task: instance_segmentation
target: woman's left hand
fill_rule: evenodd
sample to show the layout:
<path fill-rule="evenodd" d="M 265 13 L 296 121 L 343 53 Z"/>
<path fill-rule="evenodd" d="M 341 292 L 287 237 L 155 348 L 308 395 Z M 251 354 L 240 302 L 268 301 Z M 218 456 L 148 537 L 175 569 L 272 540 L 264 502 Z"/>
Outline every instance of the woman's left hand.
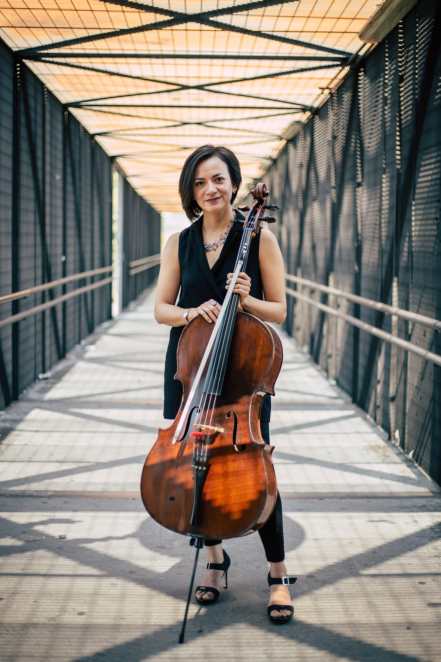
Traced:
<path fill-rule="evenodd" d="M 233 292 L 239 295 L 241 307 L 243 308 L 246 302 L 246 299 L 250 296 L 251 284 L 251 278 L 244 272 L 240 272 L 237 279 Z M 232 273 L 227 273 L 227 280 L 226 289 L 228 289 L 230 281 L 231 281 Z"/>

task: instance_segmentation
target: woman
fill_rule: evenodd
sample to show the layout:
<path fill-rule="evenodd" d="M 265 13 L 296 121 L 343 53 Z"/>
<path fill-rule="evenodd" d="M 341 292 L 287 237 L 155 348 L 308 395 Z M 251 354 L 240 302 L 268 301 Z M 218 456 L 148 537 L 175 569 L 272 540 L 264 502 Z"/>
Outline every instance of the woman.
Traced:
<path fill-rule="evenodd" d="M 183 327 L 199 315 L 210 324 L 216 321 L 233 270 L 242 231 L 241 215 L 231 207 L 241 183 L 240 165 L 236 157 L 228 148 L 205 145 L 195 150 L 186 160 L 180 177 L 179 190 L 183 207 L 192 225 L 181 232 L 171 236 L 164 247 L 156 294 L 155 317 L 157 322 L 172 326 L 166 358 L 165 375 L 164 418 L 174 419 L 179 408 L 182 394 L 181 384 L 173 378 L 176 371 L 176 353 L 179 337 Z M 269 322 L 283 323 L 286 315 L 286 308 L 283 259 L 276 239 L 268 229 L 262 228 L 259 235 L 252 242 L 246 271 L 239 274 L 234 291 L 240 298 L 239 308 Z M 292 618 L 293 608 L 287 584 L 295 581 L 295 577 L 288 577 L 284 560 L 282 507 L 279 494 L 274 511 L 266 523 L 259 531 L 269 565 L 268 582 L 270 589 L 268 613 L 271 622 L 286 623 Z M 203 585 L 197 587 L 195 597 L 200 604 L 213 604 L 218 598 L 222 572 L 226 576 L 230 561 L 219 540 L 205 540 L 208 559 Z M 261 417 L 262 438 L 269 444 L 270 396 L 263 398 Z M 179 302 L 175 304 L 179 292 Z"/>

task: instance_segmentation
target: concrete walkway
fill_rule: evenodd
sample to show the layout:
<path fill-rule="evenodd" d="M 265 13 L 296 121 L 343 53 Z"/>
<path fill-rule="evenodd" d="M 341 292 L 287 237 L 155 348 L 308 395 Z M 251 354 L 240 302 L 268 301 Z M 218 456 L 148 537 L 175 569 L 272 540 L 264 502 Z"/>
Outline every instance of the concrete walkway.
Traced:
<path fill-rule="evenodd" d="M 273 627 L 266 619 L 265 559 L 257 534 L 225 544 L 233 560 L 229 589 L 219 604 L 207 609 L 192 603 L 185 646 L 176 644 L 193 554 L 185 539 L 159 527 L 147 517 L 138 495 L 140 469 L 161 420 L 162 372 L 168 329 L 153 323 L 151 296 L 91 337 L 49 376 L 27 391 L 20 400 L 1 415 L 0 570 L 0 659 L 5 662 L 72 660 L 159 661 L 194 660 L 261 661 L 369 660 L 379 662 L 441 659 L 441 497 L 438 488 L 395 448 L 327 381 L 305 354 L 296 350 L 291 339 L 284 338 L 285 362 L 273 404 L 272 439 L 276 446 L 275 462 L 284 503 L 287 558 L 290 571 L 301 576 L 295 588 L 296 620 L 287 627 Z"/>

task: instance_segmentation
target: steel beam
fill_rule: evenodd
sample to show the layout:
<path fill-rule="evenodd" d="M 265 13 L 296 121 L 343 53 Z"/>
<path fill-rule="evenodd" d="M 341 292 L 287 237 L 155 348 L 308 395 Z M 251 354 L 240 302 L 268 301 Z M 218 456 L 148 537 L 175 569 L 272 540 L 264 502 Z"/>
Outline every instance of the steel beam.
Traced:
<path fill-rule="evenodd" d="M 129 2 L 130 0 L 122 2 L 115 0 L 112 4 L 144 11 L 150 11 L 153 13 L 171 17 L 171 19 L 153 22 L 134 27 L 121 29 L 64 40 L 59 40 L 46 45 L 44 48 L 63 47 L 131 34 L 167 28 L 186 23 L 195 20 L 197 16 L 208 17 L 224 14 L 231 14 L 240 11 L 247 11 L 241 8 L 246 6 L 231 6 L 206 12 L 200 12 L 196 14 L 189 14 L 175 11 L 144 3 Z M 284 4 L 292 0 L 257 0 L 254 2 L 247 3 L 248 10 L 252 9 L 263 8 L 267 6 Z M 38 52 L 42 47 L 37 46 L 29 49 L 21 49 L 20 54 L 27 53 Z"/>
<path fill-rule="evenodd" d="M 310 179 L 313 161 L 314 161 L 314 134 L 311 130 L 310 135 L 309 153 L 305 175 L 305 182 L 303 192 L 302 208 L 299 215 L 299 239 L 295 256 L 294 274 L 296 274 L 301 262 L 301 258 L 303 251 L 304 233 L 304 229 L 308 207 L 309 197 L 311 193 L 310 186 Z"/>
<path fill-rule="evenodd" d="M 232 5 L 195 14 L 210 17 L 233 13 L 240 13 L 246 11 L 250 11 L 258 9 L 262 9 L 273 6 L 288 4 L 295 1 L 299 2 L 301 0 L 254 0 L 238 5 Z M 157 8 L 156 5 L 129 0 L 104 0 L 109 4 L 113 4 L 124 7 L 136 9 L 142 9 L 146 11 L 152 11 L 166 15 L 177 14 L 181 13 L 161 8 Z"/>
<path fill-rule="evenodd" d="M 430 467 L 433 468 L 433 476 L 438 483 L 441 484 L 441 470 L 440 451 L 434 442 L 441 437 L 441 408 L 439 404 L 441 401 L 441 367 L 434 365 L 434 369 L 432 381 L 433 385 L 431 429 L 432 440 L 430 458 Z M 432 340 L 433 346 L 433 351 L 441 357 L 441 333 L 434 331 Z M 441 320 L 441 288 L 437 287 L 435 313 L 437 320 Z M 437 236 L 438 246 L 441 245 L 441 225 L 438 221 Z"/>
<path fill-rule="evenodd" d="M 169 109 L 195 109 L 230 110 L 281 110 L 285 111 L 287 110 L 286 106 L 260 106 L 254 105 L 234 106 L 228 105 L 224 106 L 214 105 L 186 104 L 108 104 L 108 108 L 143 108 L 160 109 L 164 110 Z M 83 109 L 85 108 L 94 109 L 96 107 L 101 109 L 106 108 L 107 104 L 85 104 L 76 107 Z M 75 103 L 68 103 L 65 107 L 72 108 L 76 108 Z M 299 111 L 292 109 L 286 114 L 292 114 Z M 314 108 L 310 107 L 307 109 L 311 110 Z"/>
<path fill-rule="evenodd" d="M 62 181 L 63 189 L 62 212 L 62 277 L 66 279 L 67 273 L 67 230 L 68 226 L 67 215 L 67 194 L 68 190 L 67 183 L 68 173 L 67 152 L 68 130 L 68 112 L 64 109 L 63 112 L 62 154 Z M 67 352 L 67 304 L 65 299 L 61 304 L 62 318 L 62 353 L 64 357 Z M 67 284 L 63 282 L 62 289 L 62 296 L 67 295 Z"/>
<path fill-rule="evenodd" d="M 270 33 L 261 32 L 237 26 L 217 20 L 213 20 L 213 16 L 238 13 L 246 10 L 245 7 L 256 9 L 265 7 L 271 4 L 276 5 L 283 4 L 291 0 L 260 0 L 242 5 L 235 5 L 219 9 L 191 14 L 160 8 L 155 5 L 119 0 L 106 0 L 110 4 L 116 4 L 120 6 L 135 8 L 139 10 L 149 11 L 172 17 L 170 19 L 144 24 L 134 27 L 127 28 L 58 41 L 43 45 L 17 51 L 20 56 L 24 58 L 34 53 L 55 48 L 99 41 L 115 37 L 155 30 L 160 30 L 191 22 L 230 32 L 234 32 L 286 44 L 299 46 L 317 51 L 329 53 L 343 57 L 350 57 L 352 53 L 338 49 Z"/>
<path fill-rule="evenodd" d="M 41 174 L 41 203 L 44 216 L 44 228 L 46 234 L 46 193 L 47 189 L 46 176 L 46 138 L 47 124 L 46 120 L 47 104 L 46 90 L 42 84 L 41 89 L 41 123 L 40 123 L 42 139 L 42 157 L 40 162 Z M 47 371 L 46 351 L 46 311 L 42 311 L 40 318 L 41 340 L 41 360 L 40 369 L 43 374 Z M 46 291 L 40 292 L 40 301 L 44 304 L 46 300 Z M 59 336 L 60 344 L 58 358 L 61 359 L 61 340 Z M 37 318 L 35 321 L 37 326 L 38 321 Z M 58 319 L 57 321 L 57 331 L 58 329 Z M 38 339 L 36 335 L 35 341 Z"/>
<path fill-rule="evenodd" d="M 12 145 L 12 218 L 11 235 L 12 261 L 11 288 L 13 292 L 20 290 L 20 273 L 19 269 L 20 253 L 20 237 L 19 233 L 21 205 L 20 188 L 20 168 L 21 162 L 20 157 L 21 143 L 21 92 L 23 64 L 15 59 L 13 89 L 13 122 Z M 9 402 L 18 398 L 20 393 L 19 372 L 19 362 L 20 328 L 19 323 L 14 323 L 11 330 L 12 372 L 12 381 Z M 20 312 L 20 301 L 12 301 L 11 311 L 13 316 Z"/>
<path fill-rule="evenodd" d="M 285 112 L 272 113 L 261 115 L 253 115 L 234 119 L 228 118 L 221 118 L 207 121 L 180 121 L 175 124 L 175 126 L 204 126 L 209 127 L 209 125 L 227 122 L 234 122 L 254 120 L 270 119 L 276 117 L 280 117 L 293 114 L 292 110 L 283 109 Z M 101 108 L 88 108 L 85 106 L 81 106 L 75 110 L 95 112 L 127 118 L 131 118 L 141 120 L 148 119 L 146 120 L 158 121 L 157 117 L 146 116 L 142 115 L 137 115 L 109 110 L 104 110 Z M 229 127 L 229 130 L 245 131 L 247 129 L 234 129 Z M 63 107 L 68 108 L 68 103 Z"/>
<path fill-rule="evenodd" d="M 91 261 L 89 265 L 92 269 L 96 267 L 95 256 L 95 222 L 94 205 L 96 188 L 96 184 L 99 186 L 98 182 L 95 184 L 94 178 L 95 170 L 95 153 L 93 140 L 89 140 L 88 149 L 88 156 L 90 163 L 90 175 L 88 184 L 89 206 L 89 241 Z M 91 319 L 92 328 L 95 328 L 95 291 L 91 290 L 85 297 L 89 296 Z M 102 250 L 104 242 L 104 235 L 100 235 L 99 244 Z M 95 282 L 94 276 L 91 279 L 91 283 Z M 99 209 L 102 210 L 103 205 L 99 204 Z"/>
<path fill-rule="evenodd" d="M 1 338 L 0 341 L 0 384 L 3 397 L 3 403 L 6 408 L 12 401 L 10 388 L 4 355 L 2 347 Z"/>
<path fill-rule="evenodd" d="M 109 158 L 116 159 L 122 158 L 127 159 L 132 159 L 133 157 L 148 156 L 169 158 L 171 153 L 182 152 L 193 150 L 193 147 L 189 146 L 179 146 L 169 152 L 165 152 L 150 150 L 143 150 L 126 153 L 112 154 Z M 241 145 L 234 145 L 235 149 L 235 154 L 257 159 L 262 160 L 274 161 L 274 158 L 267 155 L 257 155 L 249 153 L 240 152 L 235 148 Z"/>
<path fill-rule="evenodd" d="M 79 255 L 80 271 L 82 272 L 86 271 L 83 244 L 81 221 L 82 217 L 80 203 L 80 198 L 81 194 L 79 184 L 77 177 L 76 167 L 72 142 L 71 125 L 68 121 L 66 138 L 67 142 L 67 159 L 70 171 L 73 193 L 75 227 L 77 239 Z M 88 307 L 87 294 L 83 298 L 86 317 L 86 323 L 90 334 L 93 331 L 90 313 Z"/>
<path fill-rule="evenodd" d="M 200 86 L 186 86 L 181 88 L 176 88 L 172 90 L 163 90 L 159 91 L 122 94 L 86 99 L 70 102 L 70 107 L 83 107 L 89 104 L 93 104 L 98 101 L 107 101 L 117 99 L 128 98 L 132 97 L 157 96 L 171 92 L 187 90 L 197 90 L 217 94 L 222 94 L 226 96 L 232 96 L 276 103 L 285 103 L 287 109 L 290 107 L 302 110 L 310 110 L 310 107 L 300 103 L 288 101 L 281 99 L 235 92 L 231 92 L 207 89 Z"/>
<path fill-rule="evenodd" d="M 214 10 L 206 12 L 201 12 L 197 14 L 185 14 L 172 10 L 161 10 L 161 13 L 183 18 L 187 17 L 186 22 L 194 22 L 207 26 L 256 37 L 262 38 L 292 45 L 299 46 L 346 57 L 351 56 L 350 52 L 301 40 L 284 37 L 275 34 L 256 31 L 226 23 L 217 20 L 213 20 L 213 16 L 229 14 L 234 14 L 253 9 L 263 8 L 271 5 L 284 4 L 290 0 L 278 2 L 272 1 L 254 2 Z M 110 4 L 141 9 L 148 11 L 156 11 L 155 6 L 145 3 L 132 2 L 129 0 L 105 0 Z"/>
<path fill-rule="evenodd" d="M 216 90 L 210 89 L 214 87 L 252 81 L 268 79 L 323 69 L 331 68 L 335 68 L 335 64 L 320 65 L 283 71 L 271 72 L 248 77 L 239 78 L 222 81 L 216 81 L 212 83 L 203 83 L 195 85 L 178 84 L 174 82 L 160 79 L 145 79 L 149 81 L 172 86 L 172 89 L 136 93 L 136 92 L 93 98 L 71 102 L 71 106 L 82 105 L 97 101 L 140 96 L 144 96 L 164 94 L 179 91 L 197 90 L 217 94 L 222 94 L 230 96 L 236 96 L 258 100 L 269 101 L 277 103 L 284 103 L 307 110 L 311 110 L 311 107 L 299 102 L 285 100 L 231 91 Z"/>
<path fill-rule="evenodd" d="M 342 159 L 337 177 L 335 200 L 332 201 L 331 210 L 331 220 L 329 248 L 326 261 L 324 278 L 327 284 L 329 281 L 330 274 L 334 271 L 335 259 L 341 212 L 345 190 L 344 187 L 344 182 L 348 165 L 348 160 L 351 149 L 351 137 L 356 117 L 357 96 L 358 88 L 358 78 L 355 73 L 353 81 L 351 101 L 346 129 Z M 321 308 L 318 318 L 314 335 L 314 346 L 311 353 L 318 363 L 323 334 L 325 317 L 325 312 Z M 320 292 L 320 303 L 326 305 L 328 301 L 328 294 Z"/>
<path fill-rule="evenodd" d="M 262 115 L 253 115 L 245 117 L 241 117 L 236 119 L 226 118 L 221 118 L 213 120 L 205 120 L 207 128 L 211 124 L 215 124 L 227 122 L 234 122 L 254 120 L 269 119 L 276 117 L 280 117 L 293 114 L 292 110 L 283 109 L 284 112 L 273 113 Z M 205 122 L 186 122 L 186 124 L 196 124 L 205 125 Z M 228 130 L 235 130 L 229 127 L 228 126 Z M 235 129 L 241 131 L 246 129 Z"/>
<path fill-rule="evenodd" d="M 118 134 L 130 131 L 135 136 L 137 135 L 149 137 L 165 137 L 165 134 L 156 133 L 140 134 L 134 133 L 139 129 L 144 131 L 152 128 L 150 127 L 137 127 L 134 129 L 128 126 L 127 128 L 96 132 L 89 134 L 94 137 L 112 137 L 119 138 Z M 237 132 L 245 134 L 250 134 L 262 136 L 267 136 L 270 140 L 280 140 L 286 138 L 280 134 L 274 134 L 270 132 L 236 128 L 237 127 L 232 127 L 227 130 L 233 132 Z M 187 122 L 185 125 L 191 125 L 202 126 L 206 128 L 213 129 L 219 128 L 202 122 L 194 123 L 194 124 Z M 158 129 L 165 128 L 163 129 L 183 127 L 184 124 L 181 123 L 170 126 L 162 127 L 158 127 Z M 175 134 L 167 132 L 166 136 L 178 136 L 182 139 L 182 133 L 177 133 Z M 153 127 L 152 131 L 156 131 L 157 129 Z"/>
<path fill-rule="evenodd" d="M 344 65 L 348 60 L 350 56 L 333 55 L 324 56 L 316 55 L 311 56 L 299 55 L 276 55 L 231 53 L 161 53 L 121 51 L 107 51 L 73 51 L 39 52 L 22 55 L 23 59 L 28 59 L 34 61 L 45 61 L 57 58 L 67 59 L 120 59 L 127 60 L 132 59 L 189 60 L 233 60 L 283 62 L 291 61 L 334 62 L 338 65 Z M 131 78 L 144 78 L 128 74 L 113 72 L 114 74 Z M 76 65 L 80 68 L 87 69 L 86 65 Z M 58 62 L 63 66 L 69 66 L 64 62 Z M 102 71 L 109 73 L 106 69 Z"/>
<path fill-rule="evenodd" d="M 35 197 L 38 224 L 42 256 L 42 267 L 43 277 L 46 282 L 53 280 L 47 238 L 44 203 L 44 192 L 40 184 L 39 179 L 37 155 L 36 146 L 33 133 L 31 116 L 26 79 L 24 76 L 21 82 L 21 86 L 26 133 L 31 164 L 33 188 Z M 58 359 L 62 358 L 62 348 L 55 308 L 51 308 L 51 319 Z M 54 293 L 49 290 L 49 298 L 54 299 Z"/>

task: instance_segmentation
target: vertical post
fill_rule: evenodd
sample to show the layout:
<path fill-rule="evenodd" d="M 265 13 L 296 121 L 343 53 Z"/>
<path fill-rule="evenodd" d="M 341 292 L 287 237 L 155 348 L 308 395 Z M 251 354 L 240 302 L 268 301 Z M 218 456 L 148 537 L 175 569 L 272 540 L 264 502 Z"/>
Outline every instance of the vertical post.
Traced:
<path fill-rule="evenodd" d="M 13 98 L 13 130 L 12 175 L 12 226 L 11 230 L 12 244 L 12 292 L 20 290 L 19 268 L 20 252 L 19 240 L 20 236 L 20 122 L 21 118 L 20 113 L 21 108 L 20 99 L 21 76 L 22 72 L 22 65 L 19 60 L 15 60 L 14 75 Z M 20 390 L 19 367 L 19 333 L 20 331 L 19 322 L 12 323 L 12 400 L 18 399 Z M 20 311 L 20 303 L 18 299 L 12 302 L 11 312 L 13 316 Z"/>
<path fill-rule="evenodd" d="M 94 196 L 95 188 L 94 184 L 95 180 L 95 142 L 93 136 L 89 142 L 90 166 L 89 189 L 89 214 L 90 218 L 89 222 L 90 240 L 90 261 L 88 267 L 89 269 L 93 269 L 97 267 L 97 263 L 95 255 L 95 224 L 94 201 Z M 88 293 L 90 296 L 90 322 L 89 331 L 95 328 L 95 291 L 93 290 Z M 105 292 L 98 293 L 97 297 L 105 297 Z M 93 275 L 90 279 L 90 283 L 94 283 L 96 279 Z M 105 238 L 101 236 L 101 241 L 104 242 Z M 102 203 L 103 205 L 103 201 L 98 201 Z"/>
<path fill-rule="evenodd" d="M 405 92 L 404 84 L 406 65 L 404 28 L 401 22 L 397 30 L 397 44 L 398 106 L 396 118 L 396 145 L 395 149 L 396 167 L 396 189 L 393 224 L 392 251 L 392 271 L 397 287 L 397 303 L 402 305 L 400 294 L 404 287 L 406 296 L 405 308 L 409 310 L 409 282 L 401 283 L 400 275 L 400 244 L 397 238 L 399 234 L 399 227 L 401 220 L 399 216 L 400 202 L 400 195 L 402 188 L 403 144 L 403 137 L 402 132 L 403 122 L 402 103 Z M 399 353 L 394 347 L 397 356 L 396 385 L 392 395 L 394 399 L 395 408 L 401 415 L 401 422 L 396 415 L 396 428 L 394 435 L 396 442 L 404 449 L 406 445 L 407 417 L 408 352 L 403 351 Z M 406 319 L 397 322 L 398 336 L 401 327 L 404 331 L 404 339 L 409 340 L 409 323 Z M 399 388 L 401 392 L 401 407 L 398 407 L 397 400 Z M 398 358 L 401 354 L 402 364 L 400 371 L 398 365 Z M 400 388 L 398 375 L 402 374 L 402 383 Z"/>
<path fill-rule="evenodd" d="M 103 263 L 102 266 L 105 266 L 112 262 L 113 265 L 113 215 L 115 206 L 113 196 L 113 159 L 108 166 L 107 164 L 108 170 L 106 170 L 108 174 L 107 181 L 106 203 L 105 218 L 103 237 L 107 234 L 108 242 L 109 242 L 107 252 L 103 250 L 101 254 Z M 114 294 L 114 285 L 113 281 L 110 285 L 105 287 L 105 291 L 108 292 L 106 299 L 106 319 L 112 319 L 112 301 Z"/>
<path fill-rule="evenodd" d="M 335 345 L 336 329 L 336 317 L 333 315 L 328 315 L 327 320 L 327 330 L 325 339 L 326 345 L 326 372 L 329 379 L 335 379 L 336 372 L 335 363 L 335 355 L 336 349 Z M 337 298 L 335 294 L 329 294 L 329 306 L 332 308 L 336 308 L 337 302 Z M 328 281 L 327 285 L 330 287 L 334 287 L 334 275 L 332 271 L 328 277 Z"/>
<path fill-rule="evenodd" d="M 63 190 L 62 213 L 62 253 L 61 257 L 62 265 L 62 277 L 66 277 L 67 273 L 67 193 L 68 189 L 67 184 L 68 171 L 67 160 L 68 121 L 68 114 L 65 109 L 63 112 L 63 131 L 62 154 L 62 184 Z M 65 356 L 67 351 L 67 302 L 63 300 L 62 305 L 62 355 Z M 62 284 L 62 295 L 66 294 L 67 290 L 67 284 Z"/>
<path fill-rule="evenodd" d="M 115 317 L 123 310 L 124 258 L 123 225 L 124 221 L 123 190 L 123 183 L 121 175 L 114 169 L 112 178 L 113 184 L 113 233 L 114 237 L 112 258 L 113 270 L 113 280 L 112 284 L 113 296 L 113 310 L 112 312 Z"/>
<path fill-rule="evenodd" d="M 433 364 L 433 392 L 431 412 L 431 422 L 432 426 L 431 433 L 430 464 L 430 475 L 439 483 L 441 483 L 441 367 Z M 434 330 L 433 349 L 437 354 L 441 354 L 441 332 L 438 330 Z M 438 288 L 436 299 L 436 307 L 437 319 L 440 319 L 441 311 L 441 290 Z M 441 239 L 441 232 L 438 225 L 438 234 Z"/>
<path fill-rule="evenodd" d="M 353 335 L 352 378 L 352 401 L 357 403 L 358 397 L 359 368 L 360 358 L 359 350 L 360 342 L 360 329 L 354 325 L 352 331 Z M 357 232 L 354 243 L 354 258 L 355 265 L 353 281 L 353 290 L 354 294 L 360 295 L 361 289 L 362 252 L 361 247 L 361 233 L 357 222 L 356 232 Z M 360 320 L 361 312 L 360 304 L 354 303 L 352 315 L 356 318 Z M 359 191 L 356 190 L 356 197 Z"/>
<path fill-rule="evenodd" d="M 354 196 L 355 208 L 353 233 L 354 251 L 354 262 L 353 293 L 357 295 L 361 295 L 362 267 L 362 226 L 361 217 L 364 163 L 361 114 L 360 101 L 360 80 L 363 76 L 363 69 L 361 68 L 353 74 L 356 76 L 356 87 L 354 99 L 356 106 L 357 121 L 355 130 L 356 150 L 356 176 Z M 359 355 L 360 337 L 360 329 L 354 326 L 352 330 L 353 337 L 352 360 L 352 401 L 357 403 L 358 399 L 359 372 L 360 354 Z M 360 319 L 361 315 L 361 305 L 354 303 L 352 314 L 355 318 Z"/>
<path fill-rule="evenodd" d="M 397 420 L 397 409 L 396 400 L 398 385 L 398 352 L 396 346 L 392 344 L 391 347 L 390 385 L 389 398 L 389 420 L 388 439 L 396 441 L 396 432 L 398 431 Z M 394 307 L 398 307 L 398 280 L 396 276 L 394 276 L 392 291 L 392 296 L 391 305 Z M 391 334 L 395 337 L 399 337 L 398 319 L 398 315 L 391 315 Z"/>
<path fill-rule="evenodd" d="M 46 225 L 47 214 L 46 211 L 46 120 L 47 98 L 47 90 L 43 85 L 42 90 L 41 106 L 42 156 L 41 167 L 42 171 L 41 176 L 41 209 L 42 216 L 41 223 Z M 43 373 L 46 372 L 47 361 L 46 356 L 46 311 L 42 311 L 41 316 L 41 369 Z M 45 248 L 41 246 L 41 272 L 44 279 L 46 270 L 44 262 L 44 252 Z M 40 299 L 43 304 L 46 299 L 46 292 L 42 291 Z M 46 226 L 45 228 L 44 236 L 46 236 Z"/>

